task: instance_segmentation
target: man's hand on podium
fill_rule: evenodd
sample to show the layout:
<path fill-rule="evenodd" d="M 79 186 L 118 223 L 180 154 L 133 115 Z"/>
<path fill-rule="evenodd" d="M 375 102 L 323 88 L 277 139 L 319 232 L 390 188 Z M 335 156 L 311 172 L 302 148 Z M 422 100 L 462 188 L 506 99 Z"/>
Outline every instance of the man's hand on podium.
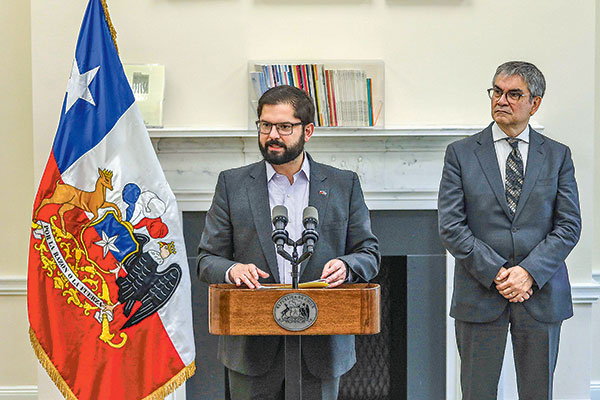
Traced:
<path fill-rule="evenodd" d="M 238 287 L 243 283 L 250 288 L 253 289 L 260 287 L 260 283 L 258 281 L 259 277 L 266 278 L 270 275 L 257 267 L 253 264 L 245 264 L 239 263 L 232 267 L 229 271 L 229 277 L 230 281 L 235 283 Z"/>
<path fill-rule="evenodd" d="M 347 275 L 347 266 L 342 260 L 338 259 L 332 259 L 325 264 L 321 277 L 321 279 L 325 279 L 329 284 L 328 288 L 332 288 L 340 285 L 346 281 Z"/>

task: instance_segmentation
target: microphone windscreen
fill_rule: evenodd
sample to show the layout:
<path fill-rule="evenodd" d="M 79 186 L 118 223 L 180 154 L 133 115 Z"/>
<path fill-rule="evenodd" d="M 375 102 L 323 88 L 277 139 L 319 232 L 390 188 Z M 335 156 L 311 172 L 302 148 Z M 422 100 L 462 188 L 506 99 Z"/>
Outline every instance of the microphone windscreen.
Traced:
<path fill-rule="evenodd" d="M 288 211 L 286 207 L 282 205 L 276 205 L 272 210 L 272 220 L 276 219 L 274 218 L 284 217 L 287 222 L 288 215 Z"/>
<path fill-rule="evenodd" d="M 316 208 L 312 206 L 309 206 L 305 208 L 303 212 L 303 221 L 309 218 L 314 219 L 318 224 L 318 212 Z"/>

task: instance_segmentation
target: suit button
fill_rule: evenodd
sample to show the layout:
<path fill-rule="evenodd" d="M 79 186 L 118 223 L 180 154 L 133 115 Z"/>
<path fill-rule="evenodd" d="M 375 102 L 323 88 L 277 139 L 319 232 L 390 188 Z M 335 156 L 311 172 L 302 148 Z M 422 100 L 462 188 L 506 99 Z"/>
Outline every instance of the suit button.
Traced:
<path fill-rule="evenodd" d="M 513 227 L 512 230 L 513 233 L 515 233 L 520 229 L 517 227 Z"/>

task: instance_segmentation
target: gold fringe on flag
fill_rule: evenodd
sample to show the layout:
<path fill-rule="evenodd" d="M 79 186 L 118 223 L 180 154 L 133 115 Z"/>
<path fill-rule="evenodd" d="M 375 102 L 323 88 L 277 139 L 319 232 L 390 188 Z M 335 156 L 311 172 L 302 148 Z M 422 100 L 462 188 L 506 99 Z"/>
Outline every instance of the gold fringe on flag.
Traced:
<path fill-rule="evenodd" d="M 194 375 L 196 369 L 195 364 L 195 360 L 192 363 L 185 367 L 176 375 L 172 378 L 165 384 L 161 387 L 156 390 L 151 394 L 142 400 L 162 400 L 168 395 L 174 391 L 189 378 Z"/>
<path fill-rule="evenodd" d="M 73 393 L 51 361 L 39 342 L 32 328 L 30 326 L 29 331 L 30 342 L 39 361 L 66 400 L 77 400 L 76 396 Z"/>
<path fill-rule="evenodd" d="M 105 15 L 106 20 L 113 40 L 113 41 L 118 54 L 120 52 L 119 51 L 116 38 L 117 34 L 115 29 L 111 21 L 108 9 L 108 4 L 107 6 L 106 0 L 101 0 L 101 3 L 103 7 Z"/>
<path fill-rule="evenodd" d="M 39 361 L 66 400 L 77 400 L 77 398 L 73 393 L 58 371 L 50 360 L 48 356 L 40 344 L 31 326 L 29 329 L 30 342 Z M 143 399 L 144 400 L 161 400 L 174 391 L 189 378 L 194 375 L 196 369 L 194 360 L 192 363 L 185 367 L 165 384 Z"/>

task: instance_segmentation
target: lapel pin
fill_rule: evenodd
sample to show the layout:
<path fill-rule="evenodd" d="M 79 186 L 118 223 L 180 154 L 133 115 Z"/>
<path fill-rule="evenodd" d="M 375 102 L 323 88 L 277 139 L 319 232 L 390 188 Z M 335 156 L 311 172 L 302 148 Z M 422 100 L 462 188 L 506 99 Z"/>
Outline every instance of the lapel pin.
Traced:
<path fill-rule="evenodd" d="M 327 191 L 321 190 L 319 192 L 320 195 L 327 196 Z"/>

